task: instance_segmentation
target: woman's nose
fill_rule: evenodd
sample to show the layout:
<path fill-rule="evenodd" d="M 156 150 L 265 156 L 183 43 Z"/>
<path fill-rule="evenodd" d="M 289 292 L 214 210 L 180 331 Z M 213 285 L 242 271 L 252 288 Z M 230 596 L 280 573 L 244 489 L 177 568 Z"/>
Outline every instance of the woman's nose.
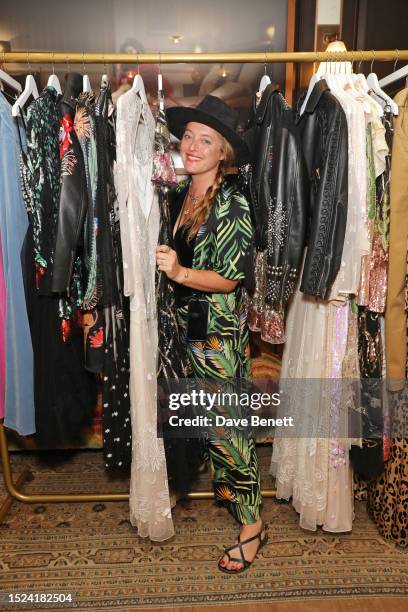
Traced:
<path fill-rule="evenodd" d="M 191 139 L 189 147 L 190 152 L 191 151 L 196 151 L 198 147 L 198 145 L 195 139 Z"/>

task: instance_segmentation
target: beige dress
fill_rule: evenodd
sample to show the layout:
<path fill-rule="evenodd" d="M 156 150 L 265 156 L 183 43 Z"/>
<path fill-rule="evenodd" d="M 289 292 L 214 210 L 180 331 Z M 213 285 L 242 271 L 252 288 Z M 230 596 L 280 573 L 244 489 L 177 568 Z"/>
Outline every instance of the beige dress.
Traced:
<path fill-rule="evenodd" d="M 132 435 L 132 458 L 130 492 L 130 519 L 132 524 L 137 527 L 139 535 L 155 541 L 163 541 L 174 535 L 167 476 L 166 461 L 163 440 L 157 437 L 157 386 L 156 371 L 158 338 L 155 291 L 155 250 L 157 243 L 159 227 L 159 211 L 158 202 L 151 180 L 153 155 L 154 119 L 148 105 L 139 94 L 131 89 L 117 100 L 117 162 L 115 176 L 115 184 L 118 196 L 120 226 L 123 257 L 124 291 L 130 298 L 130 384 Z"/>
<path fill-rule="evenodd" d="M 276 478 L 277 497 L 289 500 L 292 496 L 293 505 L 300 516 L 300 527 L 314 531 L 319 526 L 328 531 L 342 532 L 351 530 L 353 513 L 351 481 L 352 477 L 348 457 L 348 441 L 343 439 L 346 412 L 342 410 L 342 387 L 333 379 L 340 379 L 347 346 L 349 307 L 347 302 L 340 306 L 309 296 L 296 291 L 288 313 L 287 326 L 287 341 L 283 355 L 280 387 L 284 389 L 284 396 L 289 398 L 289 406 L 282 404 L 283 411 L 293 417 L 297 437 L 282 437 L 278 429 L 274 440 L 271 467 L 271 472 Z"/>
<path fill-rule="evenodd" d="M 357 376 L 357 328 L 356 319 L 351 310 L 350 295 L 355 294 L 359 284 L 362 258 L 369 253 L 366 200 L 367 193 L 366 128 L 367 103 L 350 95 L 342 89 L 331 91 L 338 99 L 346 115 L 348 132 L 348 206 L 346 231 L 341 266 L 332 288 L 329 300 L 324 301 L 296 292 L 289 309 L 286 327 L 288 339 L 284 348 L 280 386 L 287 390 L 288 404 L 283 403 L 282 408 L 294 418 L 296 438 L 284 438 L 277 429 L 273 449 L 271 472 L 276 478 L 277 498 L 290 499 L 300 516 L 300 526 L 314 531 L 319 525 L 330 532 L 344 532 L 352 530 L 353 510 L 352 471 L 349 459 L 348 416 L 352 403 L 348 379 Z"/>

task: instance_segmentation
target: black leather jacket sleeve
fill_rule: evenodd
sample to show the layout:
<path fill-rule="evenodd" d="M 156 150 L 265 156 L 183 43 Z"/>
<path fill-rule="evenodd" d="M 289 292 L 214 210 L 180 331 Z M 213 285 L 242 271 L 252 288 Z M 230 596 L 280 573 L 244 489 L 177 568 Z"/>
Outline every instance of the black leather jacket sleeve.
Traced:
<path fill-rule="evenodd" d="M 249 183 L 251 200 L 256 231 L 254 236 L 255 248 L 258 252 L 263 252 L 266 266 L 264 281 L 257 279 L 258 291 L 262 291 L 262 298 L 269 309 L 283 313 L 294 288 L 296 279 L 299 275 L 305 240 L 306 219 L 309 203 L 309 193 L 307 172 L 298 128 L 295 123 L 294 114 L 279 91 L 269 85 L 264 92 L 247 131 L 244 136 L 251 152 L 252 166 Z"/>
<path fill-rule="evenodd" d="M 57 230 L 54 253 L 54 259 L 51 288 L 54 293 L 69 293 L 74 261 L 76 256 L 78 244 L 81 238 L 87 206 L 87 197 L 86 180 L 82 158 L 82 153 L 79 143 L 73 143 L 71 153 L 80 161 L 72 174 L 63 174 L 61 186 L 60 207 L 57 224 Z"/>
<path fill-rule="evenodd" d="M 320 83 L 320 96 L 312 112 L 305 112 L 300 121 L 303 148 L 311 185 L 310 208 L 307 233 L 307 250 L 300 288 L 303 293 L 327 299 L 332 285 L 340 268 L 347 220 L 348 192 L 348 136 L 346 116 L 340 104 L 327 88 L 324 83 Z"/>
<path fill-rule="evenodd" d="M 270 190 L 270 199 L 267 216 L 267 250 L 266 269 L 267 281 L 265 297 L 266 304 L 279 312 L 283 312 L 294 289 L 295 283 L 300 271 L 301 263 L 305 240 L 306 219 L 309 193 L 308 186 L 307 171 L 302 151 L 299 135 L 294 124 L 293 116 L 291 111 L 286 110 L 281 117 L 279 128 L 275 135 L 275 151 L 268 175 Z"/>
<path fill-rule="evenodd" d="M 67 84 L 60 108 L 63 126 L 65 125 L 65 135 L 62 131 L 62 147 L 65 139 L 65 144 L 61 161 L 61 187 L 59 213 L 58 213 L 51 286 L 52 292 L 69 294 L 70 285 L 74 262 L 78 246 L 81 240 L 85 216 L 88 204 L 88 197 L 85 170 L 82 150 L 73 126 L 75 111 L 75 100 L 82 89 L 82 76 L 72 72 L 68 77 Z"/>

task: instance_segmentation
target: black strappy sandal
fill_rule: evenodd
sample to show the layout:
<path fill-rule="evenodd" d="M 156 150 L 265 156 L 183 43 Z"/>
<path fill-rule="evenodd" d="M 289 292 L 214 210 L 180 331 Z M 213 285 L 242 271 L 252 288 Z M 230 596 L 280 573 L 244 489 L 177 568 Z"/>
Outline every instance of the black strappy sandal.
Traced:
<path fill-rule="evenodd" d="M 224 552 L 227 556 L 229 562 L 234 562 L 242 564 L 244 566 L 242 568 L 234 570 L 230 570 L 223 567 L 220 563 L 221 559 L 218 563 L 218 569 L 223 572 L 229 574 L 238 574 L 243 572 L 247 570 L 252 564 L 262 547 L 267 544 L 268 538 L 267 529 L 267 525 L 263 524 L 259 532 L 255 535 L 243 541 L 240 541 L 240 537 L 238 535 L 238 543 L 230 547 L 225 548 Z M 248 543 L 258 538 L 260 543 L 254 558 L 251 562 L 247 561 L 244 555 L 243 546 Z M 238 548 L 239 552 L 240 550 L 241 558 L 242 559 L 231 557 L 229 553 L 232 550 Z M 265 530 L 265 534 L 263 539 L 261 538 L 261 534 L 263 530 Z"/>

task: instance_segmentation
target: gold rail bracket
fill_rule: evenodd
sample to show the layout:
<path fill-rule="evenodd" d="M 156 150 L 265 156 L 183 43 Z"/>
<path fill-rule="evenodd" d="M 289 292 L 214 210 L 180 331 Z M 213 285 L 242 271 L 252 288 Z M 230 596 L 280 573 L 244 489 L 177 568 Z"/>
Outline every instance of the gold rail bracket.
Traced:
<path fill-rule="evenodd" d="M 13 502 L 16 498 L 8 492 L 7 493 L 6 497 L 0 507 L 0 524 L 2 524 L 7 514 L 11 508 Z M 24 483 L 34 480 L 34 476 L 30 471 L 26 470 L 18 478 L 15 486 L 16 490 L 20 490 Z"/>

